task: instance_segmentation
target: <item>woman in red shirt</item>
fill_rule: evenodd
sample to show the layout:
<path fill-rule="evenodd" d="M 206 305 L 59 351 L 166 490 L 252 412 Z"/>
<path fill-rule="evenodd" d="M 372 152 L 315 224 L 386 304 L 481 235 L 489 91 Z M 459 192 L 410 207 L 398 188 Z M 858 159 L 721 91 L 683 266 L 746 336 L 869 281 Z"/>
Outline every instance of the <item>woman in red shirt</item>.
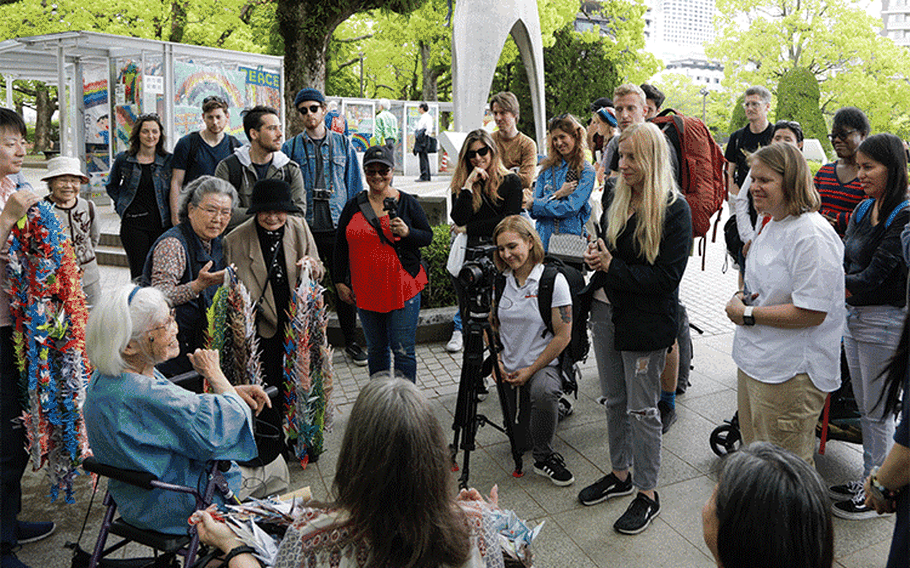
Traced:
<path fill-rule="evenodd" d="M 394 356 L 396 373 L 416 383 L 415 335 L 419 314 L 421 292 L 428 282 L 427 274 L 421 264 L 419 248 L 429 245 L 432 240 L 432 232 L 424 212 L 415 197 L 392 188 L 394 162 L 391 151 L 382 146 L 373 146 L 365 152 L 363 162 L 364 171 L 369 189 L 359 194 L 347 203 L 339 219 L 335 252 L 333 277 L 338 295 L 341 300 L 357 306 L 368 347 L 368 362 L 370 375 L 390 369 L 390 348 Z"/>

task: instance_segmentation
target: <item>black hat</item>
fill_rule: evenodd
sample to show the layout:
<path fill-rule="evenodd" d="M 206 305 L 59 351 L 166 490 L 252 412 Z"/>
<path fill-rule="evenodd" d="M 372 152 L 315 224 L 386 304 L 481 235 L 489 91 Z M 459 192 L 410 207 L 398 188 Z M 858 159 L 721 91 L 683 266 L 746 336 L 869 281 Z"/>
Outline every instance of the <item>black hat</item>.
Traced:
<path fill-rule="evenodd" d="M 290 213 L 302 213 L 302 210 L 291 200 L 290 187 L 287 182 L 279 179 L 264 179 L 256 182 L 252 190 L 251 199 L 251 205 L 247 210 L 247 214 L 253 214 L 264 211 L 282 211 Z"/>
<path fill-rule="evenodd" d="M 612 100 L 606 97 L 601 97 L 592 102 L 590 106 L 590 110 L 592 113 L 595 112 L 601 108 L 608 107 L 613 107 L 613 103 Z"/>
<path fill-rule="evenodd" d="M 375 163 L 381 163 L 390 167 L 390 168 L 394 168 L 394 158 L 391 150 L 385 146 L 379 145 L 381 146 L 372 146 L 366 150 L 363 160 L 363 165 L 365 168 L 368 164 Z"/>

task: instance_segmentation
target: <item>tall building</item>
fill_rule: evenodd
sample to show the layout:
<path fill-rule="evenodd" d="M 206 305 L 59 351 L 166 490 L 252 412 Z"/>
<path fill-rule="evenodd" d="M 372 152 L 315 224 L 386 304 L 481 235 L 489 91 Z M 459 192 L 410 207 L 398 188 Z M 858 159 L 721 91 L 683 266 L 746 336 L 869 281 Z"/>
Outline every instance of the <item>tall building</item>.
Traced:
<path fill-rule="evenodd" d="M 910 0 L 882 0 L 882 9 L 881 14 L 883 25 L 882 35 L 891 38 L 895 43 L 906 47 L 910 47 Z"/>
<path fill-rule="evenodd" d="M 713 20 L 715 9 L 715 0 L 654 0 L 653 4 L 657 5 L 662 12 L 663 20 L 661 39 L 667 44 L 673 44 L 701 50 L 704 43 L 712 41 L 714 37 L 714 29 Z"/>

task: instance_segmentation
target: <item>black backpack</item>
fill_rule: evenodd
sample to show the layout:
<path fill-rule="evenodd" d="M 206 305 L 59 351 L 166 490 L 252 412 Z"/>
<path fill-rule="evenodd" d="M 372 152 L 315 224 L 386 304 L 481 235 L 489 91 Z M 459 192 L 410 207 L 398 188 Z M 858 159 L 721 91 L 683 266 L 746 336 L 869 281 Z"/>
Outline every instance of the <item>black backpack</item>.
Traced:
<path fill-rule="evenodd" d="M 557 274 L 562 274 L 567 281 L 572 299 L 572 326 L 570 343 L 559 356 L 559 368 L 561 372 L 564 394 L 577 394 L 577 374 L 575 368 L 576 363 L 585 360 L 589 352 L 590 346 L 587 330 L 587 322 L 590 311 L 592 297 L 581 271 L 566 264 L 560 259 L 547 255 L 544 259 L 544 269 L 538 288 L 538 308 L 545 325 L 546 333 L 554 333 L 552 322 L 552 301 Z M 499 273 L 494 284 L 495 298 L 495 307 L 500 303 L 506 282 L 504 274 Z"/>

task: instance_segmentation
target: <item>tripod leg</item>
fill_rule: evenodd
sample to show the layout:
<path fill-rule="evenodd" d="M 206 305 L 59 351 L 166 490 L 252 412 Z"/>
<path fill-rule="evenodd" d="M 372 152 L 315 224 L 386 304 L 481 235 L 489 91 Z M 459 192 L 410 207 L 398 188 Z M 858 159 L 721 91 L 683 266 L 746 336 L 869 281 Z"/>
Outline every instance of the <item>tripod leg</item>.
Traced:
<path fill-rule="evenodd" d="M 466 488 L 469 474 L 469 464 L 470 452 L 475 449 L 475 437 L 478 426 L 477 421 L 477 400 L 476 385 L 477 377 L 481 374 L 484 350 L 483 339 L 483 326 L 472 318 L 464 323 L 465 340 L 464 345 L 464 355 L 456 406 L 455 417 L 453 423 L 454 437 L 452 447 L 453 471 L 457 471 L 458 467 L 456 459 L 459 447 L 465 451 L 464 462 L 459 482 L 460 487 Z"/>
<path fill-rule="evenodd" d="M 493 373 L 503 415 L 504 429 L 510 443 L 510 447 L 515 465 L 515 469 L 513 472 L 513 477 L 523 477 L 523 460 L 522 455 L 517 446 L 514 430 L 515 420 L 515 414 L 509 406 L 507 398 L 508 394 L 505 389 L 510 388 L 504 381 L 498 363 L 496 363 L 497 354 L 495 337 L 491 326 L 487 325 L 484 329 L 488 335 L 491 353 L 494 358 Z"/>

